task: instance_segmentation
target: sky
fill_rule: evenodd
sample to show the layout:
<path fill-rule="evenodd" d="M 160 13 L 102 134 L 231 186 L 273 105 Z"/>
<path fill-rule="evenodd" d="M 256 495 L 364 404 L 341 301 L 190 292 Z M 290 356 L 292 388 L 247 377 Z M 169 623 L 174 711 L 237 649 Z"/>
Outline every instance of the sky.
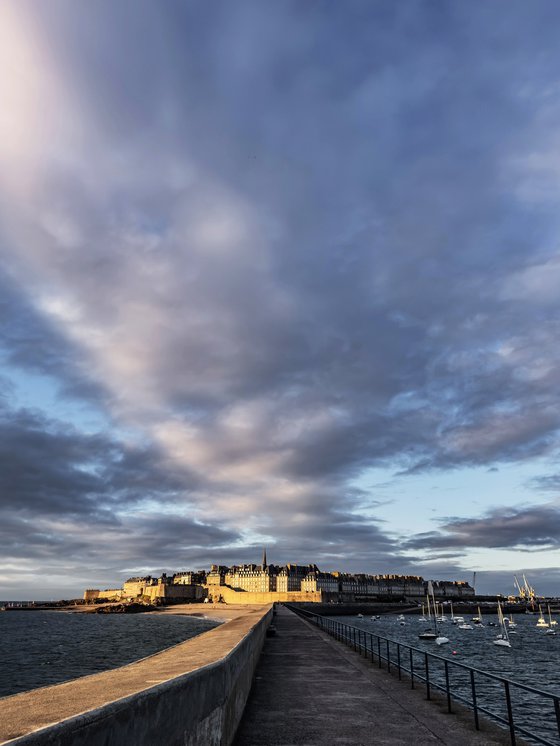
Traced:
<path fill-rule="evenodd" d="M 80 595 L 85 587 L 115 587 L 130 575 L 258 561 L 265 545 L 270 563 L 317 563 L 320 568 L 470 580 L 477 571 L 477 591 L 510 593 L 514 574 L 525 572 L 539 593 L 560 595 L 560 344 L 560 6 L 552 0 L 440 1 L 255 1 L 123 0 L 1 0 L 0 16 L 0 599 L 53 598 Z"/>

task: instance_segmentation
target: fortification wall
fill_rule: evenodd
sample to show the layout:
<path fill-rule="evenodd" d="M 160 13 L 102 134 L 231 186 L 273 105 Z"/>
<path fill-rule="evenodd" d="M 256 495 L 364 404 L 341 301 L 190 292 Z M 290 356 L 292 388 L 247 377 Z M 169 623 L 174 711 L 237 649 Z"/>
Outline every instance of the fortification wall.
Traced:
<path fill-rule="evenodd" d="M 154 598 L 167 598 L 191 600 L 195 600 L 203 597 L 204 593 L 202 586 L 182 584 L 171 585 L 163 584 L 159 584 L 152 586 L 146 586 L 143 594 L 153 599 Z"/>
<path fill-rule="evenodd" d="M 46 687 L 0 700 L 0 742 L 9 741 L 11 746 L 121 746 L 127 743 L 142 746 L 229 746 L 232 742 L 247 699 L 267 628 L 272 616 L 272 606 L 253 609 L 211 631 L 134 664 L 51 687 Z"/>
<path fill-rule="evenodd" d="M 314 603 L 321 602 L 323 598 L 321 591 L 307 592 L 298 591 L 282 592 L 261 592 L 237 591 L 227 586 L 210 585 L 208 588 L 208 595 L 211 601 L 217 602 L 221 601 L 227 604 L 245 604 L 249 605 L 262 604 L 270 604 L 276 602 L 307 602 Z"/>
<path fill-rule="evenodd" d="M 88 601 L 92 601 L 96 599 L 107 599 L 105 600 L 121 599 L 124 595 L 123 589 L 108 589 L 104 590 L 92 589 L 87 589 L 84 593 L 84 600 Z"/>

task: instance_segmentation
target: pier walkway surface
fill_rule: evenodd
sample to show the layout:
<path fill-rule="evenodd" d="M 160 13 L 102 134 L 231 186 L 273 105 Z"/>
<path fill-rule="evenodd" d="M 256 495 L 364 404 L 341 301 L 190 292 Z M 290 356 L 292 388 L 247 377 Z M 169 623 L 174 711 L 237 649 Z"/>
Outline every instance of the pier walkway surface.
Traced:
<path fill-rule="evenodd" d="M 509 734 L 489 724 L 483 724 L 484 731 L 475 731 L 471 713 L 449 714 L 444 704 L 425 700 L 421 689 L 411 690 L 409 681 L 402 681 L 375 666 L 284 607 L 279 607 L 274 618 L 277 634 L 266 639 L 256 672 L 253 687 L 233 746 L 359 746 L 409 744 L 416 746 L 443 744 L 454 746 L 486 746 L 510 743 Z"/>

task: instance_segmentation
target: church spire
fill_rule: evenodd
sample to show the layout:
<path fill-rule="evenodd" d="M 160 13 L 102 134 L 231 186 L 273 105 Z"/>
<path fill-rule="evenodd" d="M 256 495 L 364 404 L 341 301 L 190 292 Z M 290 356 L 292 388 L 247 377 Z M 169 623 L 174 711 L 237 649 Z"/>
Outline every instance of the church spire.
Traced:
<path fill-rule="evenodd" d="M 267 559 L 266 552 L 266 548 L 263 548 L 262 567 L 263 570 L 265 570 L 267 566 Z"/>

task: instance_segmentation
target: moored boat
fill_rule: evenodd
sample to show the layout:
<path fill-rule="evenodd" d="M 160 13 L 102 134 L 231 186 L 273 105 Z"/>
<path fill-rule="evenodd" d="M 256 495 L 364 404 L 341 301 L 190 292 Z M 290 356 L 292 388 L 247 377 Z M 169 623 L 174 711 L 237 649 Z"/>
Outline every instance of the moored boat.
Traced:
<path fill-rule="evenodd" d="M 511 648 L 511 643 L 509 639 L 508 629 L 505 623 L 503 614 L 500 602 L 498 602 L 498 620 L 500 628 L 500 632 L 497 637 L 493 642 L 494 645 L 504 647 Z"/>

